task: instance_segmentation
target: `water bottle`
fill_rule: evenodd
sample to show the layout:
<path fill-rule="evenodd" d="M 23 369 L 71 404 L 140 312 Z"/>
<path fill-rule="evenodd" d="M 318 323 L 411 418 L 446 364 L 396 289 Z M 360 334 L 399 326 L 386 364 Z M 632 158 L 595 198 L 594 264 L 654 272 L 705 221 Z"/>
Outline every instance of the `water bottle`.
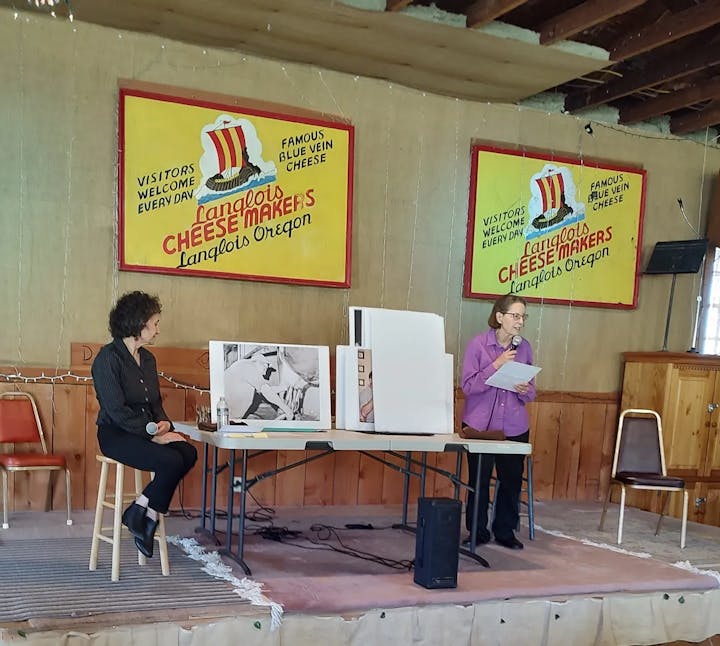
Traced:
<path fill-rule="evenodd" d="M 217 430 L 219 430 L 223 427 L 229 425 L 229 408 L 224 396 L 221 396 L 218 402 L 216 412 L 217 416 L 216 425 Z"/>

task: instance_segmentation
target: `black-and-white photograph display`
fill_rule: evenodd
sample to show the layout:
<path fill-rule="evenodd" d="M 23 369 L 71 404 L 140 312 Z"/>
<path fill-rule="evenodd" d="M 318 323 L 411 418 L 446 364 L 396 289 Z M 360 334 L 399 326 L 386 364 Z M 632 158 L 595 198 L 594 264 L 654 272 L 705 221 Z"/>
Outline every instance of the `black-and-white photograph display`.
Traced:
<path fill-rule="evenodd" d="M 274 426 L 291 426 L 307 428 L 330 428 L 329 349 L 325 346 L 283 345 L 246 342 L 210 341 L 210 356 L 211 397 L 213 412 L 219 398 L 224 396 L 229 408 L 231 423 L 262 424 L 269 421 Z"/>

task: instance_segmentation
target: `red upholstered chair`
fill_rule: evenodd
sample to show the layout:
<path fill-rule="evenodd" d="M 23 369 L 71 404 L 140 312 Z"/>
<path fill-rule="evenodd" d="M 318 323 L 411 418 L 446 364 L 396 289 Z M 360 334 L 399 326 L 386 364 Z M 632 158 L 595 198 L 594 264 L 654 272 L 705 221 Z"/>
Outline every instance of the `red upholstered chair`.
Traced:
<path fill-rule="evenodd" d="M 47 470 L 51 473 L 45 507 L 47 512 L 50 508 L 53 485 L 59 470 L 65 470 L 67 511 L 67 525 L 71 525 L 71 488 L 70 471 L 64 456 L 48 453 L 42 427 L 34 399 L 29 393 L 19 392 L 7 392 L 0 394 L 0 472 L 2 478 L 3 520 L 3 528 L 8 528 L 8 474 L 13 472 Z M 7 451 L 8 447 L 2 444 L 21 444 L 22 448 L 15 451 Z M 31 450 L 28 445 L 36 444 L 36 450 Z"/>
<path fill-rule="evenodd" d="M 681 548 L 685 548 L 687 522 L 688 492 L 682 479 L 667 475 L 664 455 L 661 418 L 656 411 L 644 409 L 626 409 L 620 416 L 610 484 L 604 505 L 599 527 L 602 531 L 613 484 L 621 487 L 620 509 L 617 539 L 617 543 L 621 545 L 622 537 L 626 488 L 649 490 L 656 490 L 660 496 L 665 491 L 666 497 L 661 509 L 655 534 L 659 534 L 663 518 L 666 512 L 671 492 L 683 492 L 683 508 L 681 532 Z"/>

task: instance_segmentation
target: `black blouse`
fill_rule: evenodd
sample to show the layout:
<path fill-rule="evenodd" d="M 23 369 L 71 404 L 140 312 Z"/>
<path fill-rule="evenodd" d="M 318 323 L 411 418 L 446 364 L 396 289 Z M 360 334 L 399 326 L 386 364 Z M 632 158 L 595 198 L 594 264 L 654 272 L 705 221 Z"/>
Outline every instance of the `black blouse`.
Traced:
<path fill-rule="evenodd" d="M 162 406 L 156 361 L 152 353 L 144 348 L 139 348 L 140 366 L 136 362 L 122 339 L 116 337 L 112 342 L 102 348 L 93 362 L 91 370 L 96 394 L 100 407 L 97 422 L 97 426 L 115 426 L 132 433 L 150 438 L 146 430 L 147 423 L 153 421 L 169 420 Z"/>

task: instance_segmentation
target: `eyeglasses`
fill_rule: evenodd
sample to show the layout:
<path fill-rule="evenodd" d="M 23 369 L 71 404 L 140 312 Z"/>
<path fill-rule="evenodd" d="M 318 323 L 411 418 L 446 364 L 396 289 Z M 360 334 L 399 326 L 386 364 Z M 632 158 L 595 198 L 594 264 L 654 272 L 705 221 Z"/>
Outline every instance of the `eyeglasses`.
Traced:
<path fill-rule="evenodd" d="M 518 321 L 523 320 L 521 321 L 525 322 L 528 320 L 528 314 L 522 314 L 511 312 L 503 312 L 503 314 L 508 315 L 512 317 L 514 321 Z"/>

